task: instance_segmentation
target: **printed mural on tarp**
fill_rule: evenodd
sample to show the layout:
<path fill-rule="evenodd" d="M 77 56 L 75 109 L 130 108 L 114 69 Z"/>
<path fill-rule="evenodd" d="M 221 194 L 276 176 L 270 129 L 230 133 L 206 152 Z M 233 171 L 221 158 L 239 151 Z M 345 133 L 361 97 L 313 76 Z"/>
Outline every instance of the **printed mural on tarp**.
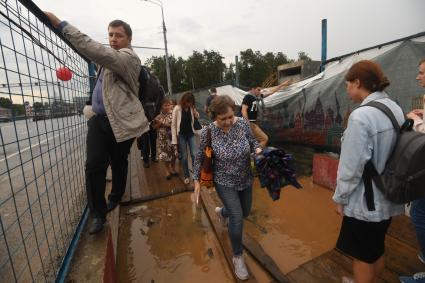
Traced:
<path fill-rule="evenodd" d="M 400 105 L 406 114 L 409 110 L 423 107 L 423 96 L 425 92 L 416 81 L 419 61 L 425 57 L 425 32 L 415 36 L 344 56 L 329 60 L 325 67 L 325 71 L 313 77 L 296 83 L 264 99 L 260 106 L 258 122 L 263 129 L 268 135 L 272 144 L 288 142 L 307 145 L 324 147 L 334 151 L 339 151 L 341 137 L 347 124 L 349 115 L 358 105 L 350 101 L 345 89 L 345 75 L 350 66 L 356 62 L 366 59 L 375 61 L 381 65 L 391 84 L 387 89 L 389 96 Z M 219 95 L 229 95 L 239 107 L 244 95 L 248 92 L 227 84 L 215 85 Z M 209 94 L 207 88 L 193 91 L 196 101 L 196 106 L 201 115 L 201 123 L 205 124 L 209 122 L 207 115 L 203 112 L 205 101 Z M 180 98 L 179 94 L 174 98 Z"/>
<path fill-rule="evenodd" d="M 317 146 L 324 146 L 335 149 L 339 148 L 342 135 L 347 124 L 349 115 L 358 105 L 351 102 L 346 94 L 344 77 L 348 68 L 336 75 L 319 79 L 313 84 L 300 90 L 298 94 L 271 107 L 267 107 L 267 100 L 260 116 L 261 126 L 270 137 L 271 142 L 289 142 Z M 417 74 L 419 61 L 425 57 L 425 48 L 424 37 L 420 37 L 420 41 L 407 40 L 402 42 L 377 56 L 373 56 L 373 51 L 367 51 L 368 54 L 358 53 L 341 59 L 337 64 L 344 61 L 352 61 L 346 66 L 350 66 L 355 62 L 365 59 L 370 59 L 380 64 L 392 84 L 386 89 L 390 97 L 400 105 L 405 113 L 415 108 L 423 108 L 422 99 L 424 92 L 415 80 Z"/>

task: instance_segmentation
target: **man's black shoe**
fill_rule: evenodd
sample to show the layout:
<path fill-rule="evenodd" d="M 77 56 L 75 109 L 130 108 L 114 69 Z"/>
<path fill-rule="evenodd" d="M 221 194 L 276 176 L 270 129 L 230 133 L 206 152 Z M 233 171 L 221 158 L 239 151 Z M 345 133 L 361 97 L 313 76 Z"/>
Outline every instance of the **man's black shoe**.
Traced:
<path fill-rule="evenodd" d="M 107 212 L 109 212 L 113 210 L 117 207 L 118 204 L 119 203 L 111 200 L 109 200 L 107 204 Z"/>
<path fill-rule="evenodd" d="M 153 160 L 151 161 L 157 163 L 159 161 L 155 158 L 150 159 Z"/>
<path fill-rule="evenodd" d="M 94 218 L 92 222 L 91 226 L 89 230 L 89 234 L 91 235 L 96 234 L 103 230 L 104 225 L 105 221 L 105 219 L 99 218 Z"/>
<path fill-rule="evenodd" d="M 145 168 L 149 168 L 150 167 L 149 162 L 143 162 L 144 169 Z"/>

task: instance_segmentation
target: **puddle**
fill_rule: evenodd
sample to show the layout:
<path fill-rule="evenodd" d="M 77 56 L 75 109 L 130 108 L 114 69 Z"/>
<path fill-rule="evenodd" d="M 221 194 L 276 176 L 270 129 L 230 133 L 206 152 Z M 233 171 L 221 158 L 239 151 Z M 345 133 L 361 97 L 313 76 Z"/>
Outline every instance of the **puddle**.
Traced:
<path fill-rule="evenodd" d="M 248 233 L 261 244 L 263 248 L 274 260 L 284 273 L 288 273 L 304 263 L 332 249 L 335 245 L 339 231 L 341 218 L 335 213 L 332 199 L 331 199 L 333 192 L 316 185 L 312 183 L 311 177 L 303 177 L 298 179 L 304 188 L 300 190 L 290 187 L 285 187 L 281 192 L 281 196 L 279 200 L 273 202 L 265 189 L 260 189 L 258 183 L 254 184 L 253 207 L 249 221 L 245 221 L 245 228 Z"/>
<path fill-rule="evenodd" d="M 232 274 L 224 257 L 206 216 L 202 209 L 194 205 L 190 198 L 191 194 L 187 193 L 145 203 L 141 205 L 122 209 L 121 215 L 118 254 L 118 270 L 119 282 L 228 282 L 233 282 Z"/>
<path fill-rule="evenodd" d="M 189 192 L 123 209 L 121 213 L 118 259 L 119 282 L 233 282 L 233 277 L 206 216 L 203 210 L 192 204 Z M 260 189 L 257 182 L 254 186 L 253 207 L 249 220 L 245 222 L 245 229 L 263 248 L 274 260 L 283 272 L 287 274 L 303 264 L 334 248 L 339 231 L 341 218 L 335 213 L 331 197 L 333 192 L 312 183 L 311 177 L 298 178 L 304 189 L 298 190 L 288 186 L 282 190 L 280 200 L 273 202 L 265 189 Z"/>

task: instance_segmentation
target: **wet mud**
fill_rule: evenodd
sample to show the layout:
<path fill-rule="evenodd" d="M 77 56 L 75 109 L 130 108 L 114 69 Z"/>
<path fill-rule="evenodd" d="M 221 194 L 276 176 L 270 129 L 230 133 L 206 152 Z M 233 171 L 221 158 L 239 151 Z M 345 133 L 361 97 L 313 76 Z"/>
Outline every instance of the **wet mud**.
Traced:
<path fill-rule="evenodd" d="M 201 206 L 196 207 L 190 199 L 190 192 L 129 207 L 124 207 L 121 213 L 118 260 L 119 282 L 233 282 L 232 272 L 229 268 L 205 213 Z M 245 222 L 244 230 L 258 242 L 284 273 L 289 273 L 301 265 L 332 249 L 337 239 L 341 218 L 335 213 L 331 191 L 312 183 L 311 177 L 301 177 L 300 181 L 304 188 L 300 190 L 288 186 L 282 189 L 280 200 L 273 202 L 265 189 L 260 189 L 257 181 L 254 185 L 253 206 L 251 215 Z"/>
<path fill-rule="evenodd" d="M 273 258 L 276 263 L 284 273 L 288 273 L 299 266 L 332 249 L 335 245 L 339 230 L 341 219 L 335 212 L 332 197 L 333 192 L 313 183 L 311 177 L 303 177 L 299 179 L 304 189 L 298 190 L 290 186 L 284 187 L 281 192 L 280 200 L 272 201 L 266 190 L 260 188 L 257 181 L 254 186 L 253 203 L 251 214 L 245 222 L 244 230 L 259 242 L 268 255 Z"/>
<path fill-rule="evenodd" d="M 233 282 L 233 277 L 205 213 L 201 206 L 196 207 L 190 199 L 190 192 L 144 203 L 140 205 L 129 207 L 122 207 L 120 223 L 118 254 L 118 276 L 119 282 L 227 282 Z"/>

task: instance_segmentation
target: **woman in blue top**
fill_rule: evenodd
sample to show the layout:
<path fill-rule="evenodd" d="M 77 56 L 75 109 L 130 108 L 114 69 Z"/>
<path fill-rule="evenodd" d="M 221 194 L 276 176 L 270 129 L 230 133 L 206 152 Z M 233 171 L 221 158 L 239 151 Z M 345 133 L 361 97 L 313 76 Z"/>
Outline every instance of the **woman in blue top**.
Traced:
<path fill-rule="evenodd" d="M 250 165 L 250 156 L 252 152 L 260 153 L 261 149 L 251 133 L 249 122 L 244 119 L 234 115 L 235 105 L 234 101 L 226 95 L 222 95 L 213 99 L 209 108 L 213 122 L 208 127 L 211 132 L 211 144 L 213 151 L 213 177 L 216 190 L 224 206 L 221 208 L 216 208 L 216 212 L 224 225 L 229 218 L 228 231 L 232 246 L 233 252 L 233 262 L 236 276 L 242 280 L 246 280 L 249 276 L 242 255 L 243 251 L 242 240 L 243 218 L 248 216 L 250 212 L 252 201 L 252 189 L 253 177 Z M 202 154 L 203 150 L 207 144 L 207 129 L 204 129 L 201 134 L 199 149 L 195 158 L 194 169 L 194 181 L 195 195 L 199 197 L 200 187 L 200 169 L 202 162 Z"/>
<path fill-rule="evenodd" d="M 404 206 L 392 203 L 373 185 L 373 205 L 376 210 L 369 210 L 365 196 L 365 188 L 362 177 L 366 163 L 371 160 L 378 172 L 382 172 L 396 142 L 397 135 L 390 119 L 380 110 L 370 106 L 356 108 L 350 115 L 347 128 L 344 133 L 342 140 L 340 157 L 337 176 L 337 186 L 333 198 L 338 213 L 343 216 L 342 224 L 336 248 L 353 258 L 354 283 L 370 283 L 377 282 L 378 278 L 384 267 L 384 242 L 386 233 L 391 221 L 391 217 L 404 212 Z M 358 62 L 351 67 L 345 76 L 347 93 L 352 100 L 364 105 L 372 101 L 376 101 L 386 105 L 393 113 L 399 124 L 403 124 L 404 118 L 402 110 L 383 90 L 390 84 L 379 65 L 371 61 L 365 60 Z M 353 282 L 345 278 L 345 282 Z"/>

